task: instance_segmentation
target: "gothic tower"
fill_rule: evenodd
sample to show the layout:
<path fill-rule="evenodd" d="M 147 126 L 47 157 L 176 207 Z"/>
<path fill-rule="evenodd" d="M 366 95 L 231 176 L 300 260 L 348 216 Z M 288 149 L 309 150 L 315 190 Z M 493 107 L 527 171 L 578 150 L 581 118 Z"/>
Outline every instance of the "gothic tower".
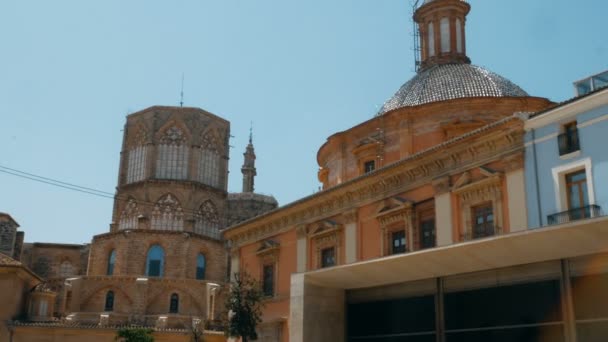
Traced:
<path fill-rule="evenodd" d="M 152 107 L 130 115 L 125 126 L 117 192 L 117 199 L 114 207 L 112 231 L 131 229 L 140 229 L 186 231 L 218 239 L 220 229 L 224 227 L 222 217 L 224 212 L 227 187 L 229 122 L 201 109 L 177 107 Z"/>
<path fill-rule="evenodd" d="M 252 132 L 250 132 L 249 143 L 246 148 L 246 152 L 244 154 L 244 161 L 243 165 L 241 169 L 243 176 L 243 186 L 242 191 L 245 193 L 250 193 L 254 192 L 254 179 L 257 174 L 256 172 L 255 163 L 256 156 L 254 151 L 254 147 L 252 141 Z"/>

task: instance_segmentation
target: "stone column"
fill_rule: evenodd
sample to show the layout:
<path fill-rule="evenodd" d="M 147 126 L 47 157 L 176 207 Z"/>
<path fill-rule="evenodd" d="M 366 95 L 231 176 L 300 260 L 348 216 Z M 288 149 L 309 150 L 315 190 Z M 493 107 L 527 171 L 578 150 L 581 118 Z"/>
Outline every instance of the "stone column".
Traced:
<path fill-rule="evenodd" d="M 235 274 L 240 272 L 240 256 L 239 249 L 240 248 L 236 247 L 230 251 L 230 279 L 231 281 L 235 281 Z"/>
<path fill-rule="evenodd" d="M 344 223 L 345 223 L 344 234 L 345 261 L 346 265 L 347 264 L 353 263 L 357 261 L 357 247 L 358 243 L 357 224 L 358 220 L 357 209 L 353 209 L 343 213 Z"/>
<path fill-rule="evenodd" d="M 509 227 L 511 232 L 518 231 L 522 231 L 527 229 L 527 208 L 526 201 L 525 178 L 523 163 L 523 156 L 518 155 L 505 159 L 506 167 L 505 166 L 507 194 L 508 201 L 507 203 L 508 207 Z"/>
<path fill-rule="evenodd" d="M 434 180 L 433 184 L 435 192 L 435 212 L 436 218 L 435 222 L 436 226 L 436 243 L 438 247 L 441 246 L 451 245 L 453 241 L 452 206 L 450 187 L 450 181 L 449 177 L 444 177 L 439 179 Z"/>
<path fill-rule="evenodd" d="M 297 267 L 296 271 L 299 273 L 306 272 L 307 268 L 307 257 L 308 253 L 307 248 L 307 234 L 305 225 L 300 225 L 296 227 L 297 239 L 296 249 L 297 255 Z"/>

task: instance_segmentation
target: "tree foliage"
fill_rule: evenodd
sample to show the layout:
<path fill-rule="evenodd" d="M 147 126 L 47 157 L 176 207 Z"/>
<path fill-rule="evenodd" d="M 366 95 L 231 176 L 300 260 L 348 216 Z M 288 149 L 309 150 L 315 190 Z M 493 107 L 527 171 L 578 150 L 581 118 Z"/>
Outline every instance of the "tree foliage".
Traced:
<path fill-rule="evenodd" d="M 131 342 L 154 342 L 154 338 L 152 335 L 152 329 L 136 328 L 122 328 L 117 331 L 117 335 L 115 338 L 116 341 Z"/>
<path fill-rule="evenodd" d="M 257 340 L 256 326 L 261 322 L 262 302 L 263 294 L 258 283 L 246 273 L 235 273 L 234 279 L 231 283 L 231 288 L 226 300 L 227 319 L 226 328 L 226 334 L 230 337 L 241 337 L 243 342 L 250 340 Z"/>

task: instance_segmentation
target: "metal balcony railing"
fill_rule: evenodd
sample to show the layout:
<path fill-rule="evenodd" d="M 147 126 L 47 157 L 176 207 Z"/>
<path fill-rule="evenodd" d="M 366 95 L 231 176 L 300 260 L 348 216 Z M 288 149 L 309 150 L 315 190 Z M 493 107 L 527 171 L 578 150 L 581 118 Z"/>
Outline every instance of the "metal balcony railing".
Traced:
<path fill-rule="evenodd" d="M 572 209 L 547 216 L 548 224 L 551 225 L 567 223 L 572 221 L 602 216 L 601 207 L 597 205 L 589 205 L 583 207 Z"/>
<path fill-rule="evenodd" d="M 578 130 L 575 129 L 568 132 L 563 133 L 558 135 L 558 140 L 559 152 L 560 156 L 575 152 L 580 150 L 580 147 L 578 134 Z"/>

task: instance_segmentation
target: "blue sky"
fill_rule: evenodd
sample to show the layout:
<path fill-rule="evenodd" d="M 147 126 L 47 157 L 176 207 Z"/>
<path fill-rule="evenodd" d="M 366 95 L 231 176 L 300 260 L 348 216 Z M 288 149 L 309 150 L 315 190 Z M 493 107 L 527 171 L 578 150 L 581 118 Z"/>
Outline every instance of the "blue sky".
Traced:
<path fill-rule="evenodd" d="M 258 173 L 256 191 L 273 194 L 282 205 L 310 194 L 318 188 L 316 152 L 328 136 L 372 117 L 386 99 L 413 75 L 412 29 L 410 0 L 295 0 L 99 1 L 36 1 L 22 0 L 0 2 L 0 165 L 110 192 L 116 187 L 124 115 L 154 105 L 178 105 L 181 79 L 185 73 L 185 105 L 200 107 L 231 121 L 230 191 L 240 191 L 242 158 L 251 121 L 253 121 Z M 561 101 L 573 96 L 572 81 L 608 69 L 608 46 L 605 23 L 608 4 L 605 0 L 568 1 L 564 0 L 471 0 L 472 10 L 467 21 L 467 50 L 474 64 L 484 66 L 514 81 L 530 94 Z M 18 178 L 0 172 L 0 212 L 9 212 L 21 225 L 28 241 L 87 243 L 93 235 L 106 232 L 111 219 L 112 201 Z"/>

